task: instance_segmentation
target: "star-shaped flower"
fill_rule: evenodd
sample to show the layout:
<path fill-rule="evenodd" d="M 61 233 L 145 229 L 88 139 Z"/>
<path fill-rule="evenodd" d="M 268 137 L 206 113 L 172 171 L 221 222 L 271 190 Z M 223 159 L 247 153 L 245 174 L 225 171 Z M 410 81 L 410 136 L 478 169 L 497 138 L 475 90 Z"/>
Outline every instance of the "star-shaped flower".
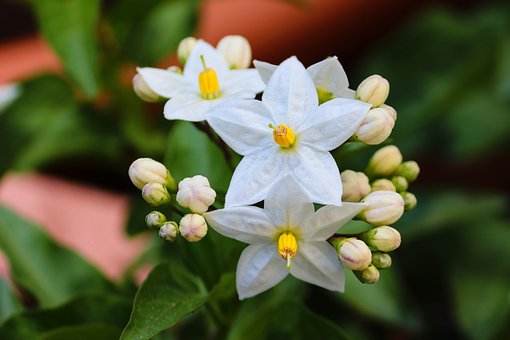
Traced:
<path fill-rule="evenodd" d="M 315 211 L 307 195 L 291 177 L 285 177 L 274 185 L 264 203 L 264 209 L 253 206 L 227 208 L 206 213 L 205 217 L 210 226 L 222 235 L 250 244 L 242 253 L 237 266 L 236 283 L 239 299 L 251 297 L 271 288 L 284 279 L 289 273 L 296 278 L 333 291 L 343 291 L 345 279 L 341 263 L 334 249 L 327 241 L 339 228 L 359 213 L 364 207 L 363 203 L 345 203 L 341 206 L 325 206 Z"/>
<path fill-rule="evenodd" d="M 296 57 L 291 57 L 282 63 L 273 74 L 260 101 L 256 100 L 232 100 L 212 110 L 208 115 L 207 120 L 212 127 L 231 148 L 244 157 L 234 172 L 226 197 L 226 206 L 243 205 L 250 205 L 265 199 L 271 186 L 284 176 L 291 175 L 306 193 L 310 201 L 323 204 L 341 205 L 342 188 L 339 171 L 335 161 L 329 151 L 338 147 L 355 133 L 371 105 L 356 100 L 337 98 L 319 106 L 317 92 L 310 76 Z"/>
<path fill-rule="evenodd" d="M 333 57 L 329 57 L 308 67 L 307 70 L 315 85 L 321 103 L 336 97 L 345 98 L 355 98 L 355 90 L 349 89 L 349 84 L 347 76 L 337 57 Z M 254 64 L 264 82 L 267 83 L 275 70 L 276 70 L 277 66 L 263 61 L 254 60 Z"/>
<path fill-rule="evenodd" d="M 228 99 L 235 98 L 254 98 L 256 94 L 262 91 L 265 86 L 255 69 L 230 70 L 224 58 L 217 50 L 207 43 L 200 39 L 194 48 L 186 63 L 182 74 L 166 70 L 146 67 L 138 68 L 138 72 L 153 91 L 162 97 L 169 98 L 164 107 L 164 115 L 168 120 L 177 119 L 191 121 L 200 121 L 205 120 L 205 114 L 212 108 Z"/>

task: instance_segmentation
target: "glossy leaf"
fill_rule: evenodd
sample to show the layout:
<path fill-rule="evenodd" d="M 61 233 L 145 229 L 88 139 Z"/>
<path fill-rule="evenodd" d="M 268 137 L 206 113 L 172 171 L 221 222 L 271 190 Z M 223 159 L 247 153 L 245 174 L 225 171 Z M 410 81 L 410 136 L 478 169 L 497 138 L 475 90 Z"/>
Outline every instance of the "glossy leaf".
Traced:
<path fill-rule="evenodd" d="M 89 264 L 79 256 L 66 248 L 59 245 L 37 226 L 21 218 L 6 208 L 0 206 L 0 248 L 9 260 L 13 279 L 35 296 L 42 307 L 54 306 L 69 300 L 77 294 L 82 294 L 87 292 L 110 291 L 113 287 L 96 268 Z"/>
<path fill-rule="evenodd" d="M 1 324 L 12 315 L 22 310 L 21 304 L 18 301 L 13 293 L 11 288 L 9 284 L 4 280 L 0 278 L 0 324 Z"/>
<path fill-rule="evenodd" d="M 77 340 L 88 340 L 92 339 L 97 340 L 108 340 L 117 339 L 121 333 L 121 329 L 115 326 L 98 323 L 94 323 L 90 324 L 86 324 L 75 326 L 63 327 L 52 330 L 52 331 L 41 334 L 39 340 L 66 340 L 70 339 Z"/>

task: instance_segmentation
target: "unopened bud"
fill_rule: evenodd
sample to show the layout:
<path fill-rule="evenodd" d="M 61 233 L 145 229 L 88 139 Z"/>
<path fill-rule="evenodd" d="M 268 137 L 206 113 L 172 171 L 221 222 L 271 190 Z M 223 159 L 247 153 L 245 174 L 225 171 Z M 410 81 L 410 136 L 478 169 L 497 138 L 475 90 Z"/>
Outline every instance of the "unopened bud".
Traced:
<path fill-rule="evenodd" d="M 396 191 L 396 189 L 392 181 L 388 179 L 378 179 L 373 182 L 371 186 L 371 190 L 372 192 L 379 191 Z"/>
<path fill-rule="evenodd" d="M 152 90 L 143 78 L 143 76 L 139 74 L 136 74 L 133 78 L 132 82 L 133 86 L 133 89 L 137 96 L 144 101 L 149 102 L 157 102 L 161 100 L 161 98 L 157 93 Z"/>
<path fill-rule="evenodd" d="M 372 255 L 370 250 L 366 244 L 362 241 L 353 237 L 351 238 L 336 238 L 331 242 L 336 249 L 338 257 L 347 268 L 354 270 L 362 270 L 366 268 L 371 263 L 372 259 Z"/>
<path fill-rule="evenodd" d="M 195 214 L 186 214 L 180 221 L 179 232 L 187 241 L 192 242 L 196 242 L 201 240 L 207 233 L 207 225 L 205 219 L 201 215 Z"/>
<path fill-rule="evenodd" d="M 397 192 L 402 192 L 407 190 L 408 188 L 408 182 L 406 178 L 402 176 L 393 176 L 392 179 L 392 183 L 393 183 L 395 187 Z"/>
<path fill-rule="evenodd" d="M 359 280 L 363 283 L 370 284 L 374 284 L 378 282 L 380 277 L 380 273 L 378 269 L 373 265 L 371 265 L 362 271 L 356 271 L 354 272 Z"/>
<path fill-rule="evenodd" d="M 168 241 L 173 241 L 176 239 L 178 232 L 178 226 L 176 222 L 172 221 L 163 224 L 159 230 L 159 236 L 163 239 L 167 240 Z"/>
<path fill-rule="evenodd" d="M 175 181 L 166 167 L 161 163 L 149 158 L 139 158 L 132 163 L 129 168 L 128 173 L 130 178 L 132 182 L 137 188 L 141 189 L 148 183 L 159 183 L 168 187 L 172 189 L 175 188 Z"/>
<path fill-rule="evenodd" d="M 149 228 L 154 229 L 161 227 L 166 221 L 166 216 L 162 213 L 158 211 L 153 211 L 146 215 L 145 220 L 146 224 Z"/>
<path fill-rule="evenodd" d="M 392 260 L 390 255 L 385 253 L 379 252 L 376 252 L 372 253 L 372 263 L 375 267 L 379 269 L 383 269 L 391 267 L 392 264 Z"/>
<path fill-rule="evenodd" d="M 401 195 L 404 201 L 405 210 L 407 211 L 411 210 L 415 208 L 417 204 L 417 199 L 415 195 L 409 192 L 402 192 Z"/>
<path fill-rule="evenodd" d="M 154 206 L 159 206 L 168 203 L 170 200 L 170 195 L 167 190 L 165 186 L 159 183 L 147 183 L 142 189 L 142 196 L 146 202 Z"/>
<path fill-rule="evenodd" d="M 178 58 L 180 63 L 183 65 L 185 64 L 187 60 L 195 46 L 197 42 L 197 39 L 193 37 L 188 37 L 181 40 L 181 41 L 178 46 L 177 53 Z"/>
<path fill-rule="evenodd" d="M 360 216 L 372 225 L 381 225 L 392 224 L 398 220 L 402 215 L 404 211 L 404 200 L 398 193 L 391 191 L 377 191 L 371 193 L 362 200 L 367 206 L 360 214 Z"/>
<path fill-rule="evenodd" d="M 361 172 L 357 172 L 350 170 L 346 170 L 341 173 L 341 177 L 343 189 L 342 198 L 343 201 L 354 202 L 358 202 L 370 192 L 370 186 L 368 178 L 365 174 Z"/>
<path fill-rule="evenodd" d="M 395 174 L 401 176 L 405 177 L 409 182 L 413 182 L 418 176 L 420 172 L 420 169 L 418 164 L 414 161 L 406 161 L 399 165 L 399 166 L 396 170 Z"/>
<path fill-rule="evenodd" d="M 370 176 L 377 177 L 386 177 L 391 175 L 395 172 L 398 167 L 402 162 L 402 155 L 400 151 L 397 147 L 393 145 L 389 145 L 384 147 L 380 149 L 374 154 L 370 160 L 367 168 L 367 172 Z"/>
<path fill-rule="evenodd" d="M 376 145 L 381 143 L 385 141 L 390 135 L 395 124 L 395 122 L 386 109 L 380 108 L 374 108 L 369 111 L 362 122 L 355 135 L 358 140 L 366 144 L 371 145 Z"/>
<path fill-rule="evenodd" d="M 183 179 L 178 185 L 178 190 L 176 198 L 177 202 L 183 207 L 188 208 L 193 212 L 198 213 L 205 213 L 214 202 L 216 197 L 216 193 L 210 186 L 208 179 L 200 175 Z"/>
<path fill-rule="evenodd" d="M 381 226 L 372 229 L 362 234 L 361 237 L 369 246 L 377 250 L 385 252 L 389 252 L 395 250 L 400 246 L 401 242 L 401 238 L 400 234 L 396 229 L 389 226 Z"/>
<path fill-rule="evenodd" d="M 227 62 L 231 68 L 236 69 L 242 69 L 247 68 L 250 66 L 252 59 L 252 54 L 251 47 L 248 41 L 245 37 L 238 35 L 229 35 L 222 38 L 218 43 L 217 48 L 224 56 Z"/>
<path fill-rule="evenodd" d="M 386 100 L 389 94 L 390 87 L 389 83 L 386 79 L 379 75 L 372 75 L 367 78 L 361 82 L 357 89 L 356 95 L 360 100 L 371 104 L 375 107 L 382 105 Z"/>
<path fill-rule="evenodd" d="M 392 106 L 385 104 L 383 104 L 378 107 L 385 109 L 387 112 L 392 118 L 395 123 L 397 119 L 397 111 Z"/>

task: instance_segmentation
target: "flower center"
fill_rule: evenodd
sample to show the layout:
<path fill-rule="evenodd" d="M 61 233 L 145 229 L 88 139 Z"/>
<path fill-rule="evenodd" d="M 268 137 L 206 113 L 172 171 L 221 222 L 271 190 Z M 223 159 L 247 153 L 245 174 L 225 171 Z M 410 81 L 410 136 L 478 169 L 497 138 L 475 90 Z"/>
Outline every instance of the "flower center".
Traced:
<path fill-rule="evenodd" d="M 296 136 L 292 128 L 289 127 L 285 124 L 281 124 L 275 127 L 274 127 L 270 125 L 271 128 L 273 128 L 273 137 L 275 142 L 283 148 L 288 148 L 292 147 L 295 143 L 296 139 Z"/>
<path fill-rule="evenodd" d="M 278 238 L 278 252 L 281 257 L 287 261 L 287 267 L 290 268 L 290 263 L 292 258 L 296 255 L 298 248 L 296 237 L 293 233 L 287 231 L 280 234 Z"/>
<path fill-rule="evenodd" d="M 217 98 L 221 95 L 221 91 L 216 71 L 212 68 L 208 68 L 205 62 L 205 58 L 202 54 L 200 57 L 204 70 L 200 72 L 198 81 L 199 85 L 200 94 L 203 98 L 208 100 Z"/>

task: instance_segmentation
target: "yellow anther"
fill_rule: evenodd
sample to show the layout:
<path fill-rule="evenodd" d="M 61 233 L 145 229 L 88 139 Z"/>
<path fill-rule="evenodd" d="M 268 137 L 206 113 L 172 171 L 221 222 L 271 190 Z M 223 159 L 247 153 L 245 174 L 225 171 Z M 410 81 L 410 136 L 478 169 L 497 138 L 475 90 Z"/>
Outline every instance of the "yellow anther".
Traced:
<path fill-rule="evenodd" d="M 289 148 L 293 146 L 296 140 L 296 136 L 292 128 L 291 128 L 284 124 L 281 124 L 273 128 L 273 137 L 275 142 L 283 148 Z"/>
<path fill-rule="evenodd" d="M 202 98 L 207 99 L 213 99 L 217 98 L 221 95 L 221 91 L 216 71 L 213 69 L 206 66 L 205 60 L 203 56 L 200 56 L 204 70 L 199 74 L 199 88 Z"/>
<path fill-rule="evenodd" d="M 296 255 L 298 248 L 297 240 L 293 233 L 287 231 L 282 233 L 278 238 L 278 252 L 281 257 L 287 261 L 287 267 L 290 267 L 290 263 L 292 258 Z"/>

